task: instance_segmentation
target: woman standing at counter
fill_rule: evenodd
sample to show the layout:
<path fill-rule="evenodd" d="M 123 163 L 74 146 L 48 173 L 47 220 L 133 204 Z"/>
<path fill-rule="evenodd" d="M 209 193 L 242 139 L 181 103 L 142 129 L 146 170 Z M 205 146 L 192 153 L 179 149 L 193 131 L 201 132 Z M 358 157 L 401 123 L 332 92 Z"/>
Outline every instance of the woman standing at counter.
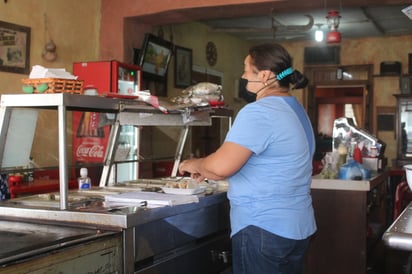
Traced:
<path fill-rule="evenodd" d="M 316 231 L 316 227 L 310 193 L 312 162 L 315 146 L 313 131 L 305 110 L 295 98 L 289 94 L 289 87 L 292 83 L 293 88 L 304 88 L 307 84 L 307 78 L 298 71 L 293 69 L 291 57 L 282 46 L 275 44 L 262 44 L 251 48 L 244 61 L 244 72 L 242 76 L 240 94 L 250 103 L 240 110 L 222 146 L 215 152 L 204 158 L 186 160 L 181 163 L 179 169 L 180 173 L 188 172 L 199 181 L 207 178 L 216 180 L 229 178 L 228 196 L 231 208 L 231 228 L 233 263 L 233 274 L 248 273 L 280 273 L 284 274 L 301 273 L 303 258 L 309 243 L 309 237 Z"/>

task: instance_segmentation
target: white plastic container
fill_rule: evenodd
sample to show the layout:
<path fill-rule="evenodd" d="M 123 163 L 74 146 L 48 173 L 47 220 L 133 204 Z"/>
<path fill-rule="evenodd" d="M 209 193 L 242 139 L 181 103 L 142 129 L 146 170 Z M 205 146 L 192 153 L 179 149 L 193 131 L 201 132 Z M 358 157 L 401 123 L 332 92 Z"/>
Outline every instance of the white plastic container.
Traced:
<path fill-rule="evenodd" d="M 80 176 L 78 179 L 78 184 L 79 190 L 90 189 L 91 187 L 91 180 L 89 176 L 88 178 L 88 172 L 87 168 L 81 168 L 80 171 Z"/>
<path fill-rule="evenodd" d="M 404 168 L 406 172 L 407 183 L 408 183 L 410 190 L 412 190 L 412 164 L 408 164 L 410 165 L 405 165 Z"/>

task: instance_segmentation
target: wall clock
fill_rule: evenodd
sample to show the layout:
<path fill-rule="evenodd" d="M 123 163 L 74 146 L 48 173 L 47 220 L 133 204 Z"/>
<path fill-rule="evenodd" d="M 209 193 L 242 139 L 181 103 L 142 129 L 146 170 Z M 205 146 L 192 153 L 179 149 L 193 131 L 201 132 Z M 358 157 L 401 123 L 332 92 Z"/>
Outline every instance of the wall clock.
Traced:
<path fill-rule="evenodd" d="M 207 61 L 210 66 L 214 66 L 216 64 L 217 60 L 217 50 L 216 45 L 212 42 L 208 42 L 206 46 L 206 57 Z"/>

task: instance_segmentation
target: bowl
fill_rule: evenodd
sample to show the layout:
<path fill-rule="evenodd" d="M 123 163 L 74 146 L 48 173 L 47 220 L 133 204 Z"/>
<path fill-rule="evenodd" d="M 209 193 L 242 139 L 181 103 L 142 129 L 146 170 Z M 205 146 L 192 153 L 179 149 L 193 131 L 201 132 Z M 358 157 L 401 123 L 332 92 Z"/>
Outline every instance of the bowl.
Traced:
<path fill-rule="evenodd" d="M 210 106 L 222 106 L 226 103 L 224 101 L 214 100 L 210 100 L 209 102 Z"/>
<path fill-rule="evenodd" d="M 406 177 L 408 185 L 411 191 L 412 189 L 412 164 L 407 164 L 409 165 L 405 165 L 404 168 L 406 172 Z"/>
<path fill-rule="evenodd" d="M 191 99 L 190 97 L 191 102 L 195 104 L 199 104 L 203 101 L 202 100 L 201 98 L 192 97 Z"/>

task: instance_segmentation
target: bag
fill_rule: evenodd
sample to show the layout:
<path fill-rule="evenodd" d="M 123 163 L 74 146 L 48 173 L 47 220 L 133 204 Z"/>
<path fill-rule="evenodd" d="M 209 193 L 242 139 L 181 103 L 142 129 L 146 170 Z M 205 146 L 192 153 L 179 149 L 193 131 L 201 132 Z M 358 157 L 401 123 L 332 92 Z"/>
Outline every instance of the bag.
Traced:
<path fill-rule="evenodd" d="M 354 160 L 349 160 L 346 164 L 341 166 L 339 170 L 339 173 L 338 177 L 339 179 L 350 180 L 365 180 L 370 179 L 371 174 L 369 170 L 365 169 L 362 165 Z"/>

